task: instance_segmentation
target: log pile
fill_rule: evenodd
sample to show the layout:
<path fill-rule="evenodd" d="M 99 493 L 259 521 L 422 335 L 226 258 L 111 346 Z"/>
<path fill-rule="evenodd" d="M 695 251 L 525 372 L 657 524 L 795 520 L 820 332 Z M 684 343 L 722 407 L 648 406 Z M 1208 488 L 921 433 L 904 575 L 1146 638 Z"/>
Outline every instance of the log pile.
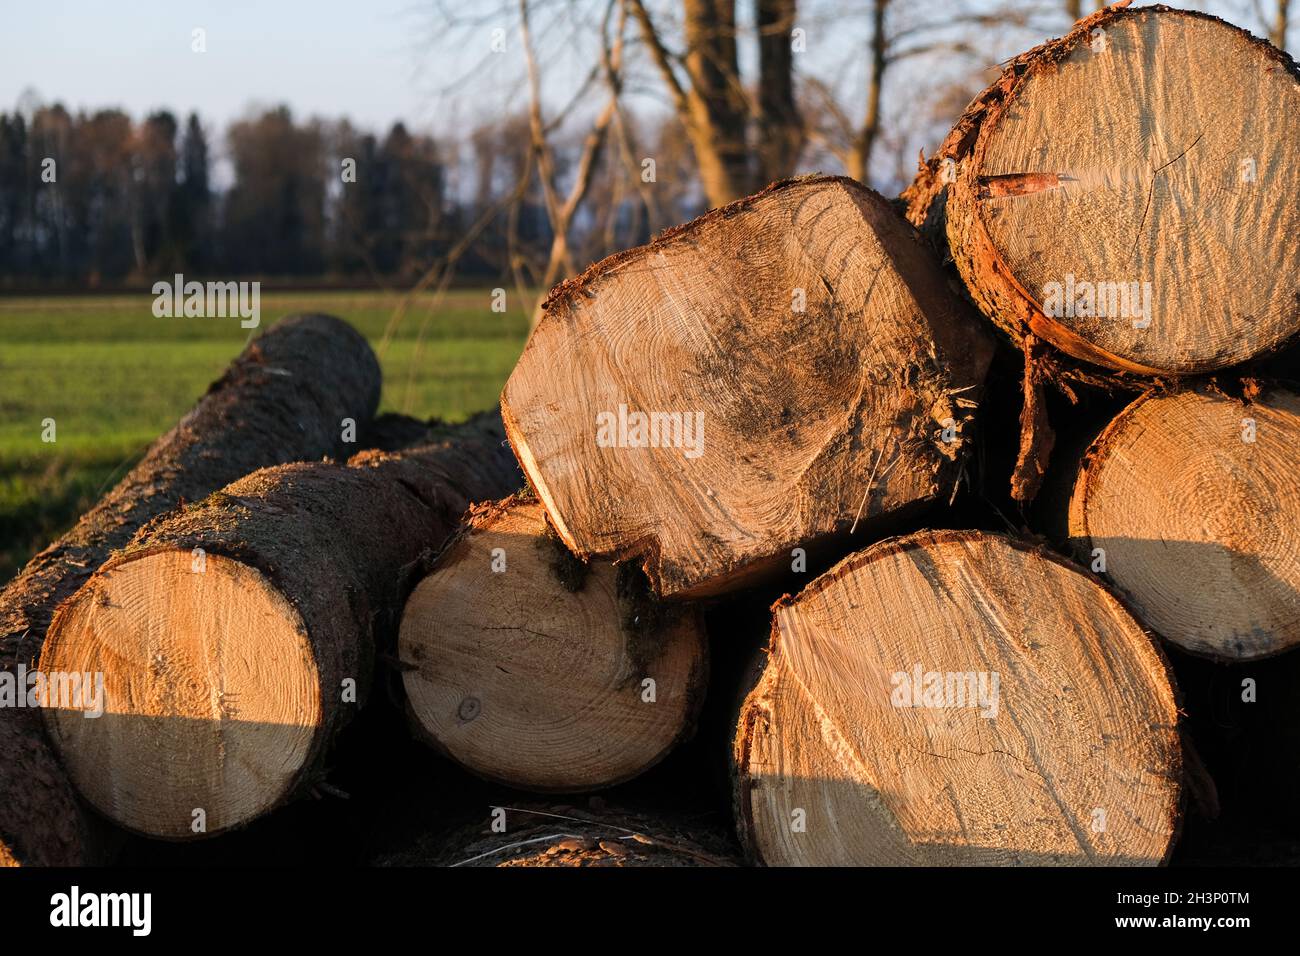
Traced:
<path fill-rule="evenodd" d="M 366 427 L 379 402 L 380 370 L 366 341 L 346 323 L 325 315 L 306 315 L 288 318 L 250 345 L 188 415 L 151 447 L 139 464 L 64 536 L 34 558 L 0 593 L 0 668 L 9 673 L 35 664 L 56 606 L 77 591 L 116 549 L 123 548 L 143 525 L 157 517 L 203 497 L 260 467 L 342 453 L 353 430 Z M 95 861 L 93 826 L 85 820 L 55 759 L 48 753 L 33 711 L 0 708 L 0 739 L 7 741 L 0 757 L 0 862 L 70 865 Z"/>
<path fill-rule="evenodd" d="M 365 754 L 397 775 L 360 792 L 401 792 L 401 772 L 426 773 L 446 787 L 437 814 L 370 862 L 457 865 L 771 865 L 1159 865 L 1176 855 L 1187 799 L 1211 816 L 1229 742 L 1214 736 L 1206 662 L 1244 668 L 1270 656 L 1270 689 L 1300 642 L 1300 519 L 1290 493 L 1300 459 L 1300 393 L 1288 377 L 1297 300 L 1300 73 L 1286 55 L 1211 16 L 1119 4 L 1079 22 L 1069 34 L 1017 57 L 972 105 L 896 205 L 850 179 L 816 176 L 784 181 L 599 263 L 553 290 L 495 411 L 453 428 L 373 416 L 377 380 L 368 351 L 338 371 L 324 355 L 307 356 L 329 389 L 280 395 L 274 375 L 236 402 L 251 422 L 269 405 L 303 428 L 236 459 L 241 418 L 197 411 L 58 548 L 37 559 L 4 596 L 6 664 L 42 645 L 42 669 L 105 675 L 105 715 L 64 703 L 43 709 L 51 749 L 29 725 L 3 756 L 40 767 L 45 794 L 0 780 L 0 834 L 18 862 L 64 861 L 82 823 L 72 791 L 115 825 L 146 837 L 191 842 L 285 818 L 291 798 L 337 791 L 333 769 Z M 527 796 L 608 791 L 637 812 L 582 811 Z M 347 410 L 367 427 L 371 449 L 349 457 L 330 436 Z M 460 800 L 467 829 L 440 813 Z M 724 807 L 737 841 L 715 834 Z"/>
<path fill-rule="evenodd" d="M 376 646 L 390 644 L 399 608 L 421 563 L 440 548 L 470 504 L 516 488 L 519 477 L 495 414 L 450 430 L 448 439 L 394 453 L 362 452 L 346 463 L 306 462 L 259 470 L 193 505 L 147 526 L 60 609 L 48 632 L 40 665 L 48 672 L 105 674 L 106 714 L 90 720 L 76 707 L 45 708 L 50 735 L 81 794 L 106 817 L 131 831 L 174 839 L 219 833 L 265 814 L 311 782 L 341 726 L 367 700 Z"/>

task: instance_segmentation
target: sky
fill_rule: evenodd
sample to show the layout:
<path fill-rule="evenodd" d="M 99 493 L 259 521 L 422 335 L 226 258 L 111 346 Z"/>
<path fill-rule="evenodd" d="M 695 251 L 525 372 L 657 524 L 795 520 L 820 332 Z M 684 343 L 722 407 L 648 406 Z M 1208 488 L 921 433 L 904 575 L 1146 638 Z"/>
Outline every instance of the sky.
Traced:
<path fill-rule="evenodd" d="M 297 118 L 349 119 L 358 127 L 381 135 L 398 119 L 414 131 L 452 137 L 481 120 L 519 109 L 527 102 L 517 17 L 512 0 L 5 0 L 0 0 L 0 111 L 59 101 L 72 112 L 117 107 L 139 120 L 153 110 L 166 107 L 182 118 L 192 110 L 200 114 L 216 151 L 218 180 L 224 175 L 220 131 L 255 109 L 287 103 Z M 802 74 L 819 75 L 837 88 L 850 115 L 861 115 L 866 86 L 867 5 L 864 0 L 800 0 L 801 26 L 807 26 L 809 52 L 796 64 Z M 542 67 L 545 108 L 554 111 L 571 100 L 596 60 L 600 0 L 572 3 L 556 0 L 534 8 L 569 12 L 580 21 L 536 13 L 534 39 Z M 914 109 L 915 88 L 941 85 L 947 73 L 962 77 L 1068 28 L 1063 3 L 1044 0 L 1038 5 L 1055 13 L 1045 32 L 1017 35 L 1013 47 L 986 50 L 984 62 L 920 59 L 896 66 L 886 85 L 886 111 Z M 635 111 L 667 108 L 663 82 L 643 61 L 631 73 L 625 91 Z M 1208 8 L 1250 27 L 1242 11 L 1271 5 L 1271 0 L 1184 0 L 1181 5 Z M 501 15 L 508 48 L 501 57 L 490 54 L 491 27 Z M 206 52 L 193 51 L 195 29 L 203 29 Z M 924 5 L 925 12 L 944 11 L 946 0 Z M 662 0 L 655 9 L 675 9 L 676 0 Z M 994 0 L 969 0 L 975 9 Z M 572 122 L 586 122 L 581 108 Z"/>
<path fill-rule="evenodd" d="M 0 110 L 14 110 L 25 90 L 34 90 L 42 102 L 61 102 L 72 111 L 117 106 L 138 118 L 161 106 L 182 114 L 197 109 L 206 122 L 222 127 L 252 106 L 287 102 L 298 116 L 349 117 L 360 126 L 381 130 L 399 118 L 419 126 L 434 122 L 436 80 L 418 41 L 429 29 L 429 17 L 411 0 L 316 0 L 309 2 L 226 0 L 205 3 L 188 0 L 0 0 Z M 206 53 L 192 52 L 192 31 L 198 27 L 206 31 Z"/>
<path fill-rule="evenodd" d="M 136 118 L 163 106 L 183 115 L 194 109 L 219 130 L 254 107 L 288 103 L 298 116 L 347 117 L 360 126 L 380 132 L 398 119 L 436 133 L 447 120 L 448 100 L 439 94 L 457 77 L 468 74 L 487 102 L 508 103 L 519 95 L 519 57 L 485 58 L 487 27 L 466 31 L 440 28 L 436 0 L 35 0 L 0 0 L 0 110 L 14 110 L 25 91 L 34 91 L 41 103 L 61 102 L 72 111 L 118 106 Z M 586 73 L 590 51 L 572 49 L 565 36 L 551 38 L 552 55 L 547 53 L 547 36 L 537 37 L 544 60 L 575 76 Z M 440 0 L 454 16 L 474 16 L 501 5 L 501 0 Z M 833 46 L 856 46 L 863 38 L 855 26 L 843 32 L 824 27 Z M 1180 5 L 1216 8 L 1251 6 L 1246 0 L 1203 3 L 1192 0 Z M 206 53 L 192 52 L 192 30 L 206 30 Z M 861 20 L 863 3 L 845 1 L 845 20 Z M 516 24 L 512 15 L 505 25 L 514 41 Z M 496 68 L 503 74 L 498 85 L 489 74 Z M 547 70 L 548 85 L 557 73 Z"/>

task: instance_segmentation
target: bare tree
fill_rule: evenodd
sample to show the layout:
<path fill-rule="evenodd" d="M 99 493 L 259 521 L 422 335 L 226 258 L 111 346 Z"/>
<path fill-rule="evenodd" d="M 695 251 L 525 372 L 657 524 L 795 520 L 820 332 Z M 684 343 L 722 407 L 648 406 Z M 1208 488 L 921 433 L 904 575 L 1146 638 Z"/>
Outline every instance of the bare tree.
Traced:
<path fill-rule="evenodd" d="M 790 176 L 795 170 L 805 139 L 802 119 L 795 98 L 794 65 L 792 35 L 795 28 L 796 0 L 757 0 L 757 17 L 760 72 L 758 100 L 758 172 L 759 184 Z"/>
<path fill-rule="evenodd" d="M 1003 32 L 1032 33 L 1037 29 L 1035 18 L 1045 12 L 1041 5 L 1010 0 L 994 3 L 953 3 L 939 12 L 930 5 L 899 3 L 894 0 L 869 0 L 867 6 L 866 73 L 865 83 L 851 70 L 854 85 L 849 89 L 835 89 L 828 78 L 806 76 L 803 80 L 809 104 L 804 110 L 815 121 L 808 124 L 808 135 L 819 147 L 839 161 L 849 176 L 870 184 L 873 161 L 886 129 L 886 85 L 904 64 L 961 66 L 956 77 L 938 81 L 926 77 L 923 86 L 925 96 L 941 95 L 950 83 L 965 88 L 969 71 L 997 63 L 991 53 L 995 41 Z M 914 87 L 907 92 L 907 108 L 894 117 L 919 122 L 927 116 L 918 101 L 921 91 Z M 861 112 L 856 119 L 844 104 L 862 96 Z M 1053 6 L 1054 20 L 1040 24 L 1048 29 L 1059 25 L 1060 8 Z"/>
<path fill-rule="evenodd" d="M 609 0 L 602 25 L 602 71 L 609 89 L 609 96 L 584 139 L 573 182 L 566 196 L 561 197 L 555 182 L 554 155 L 548 136 L 548 128 L 543 120 L 540 72 L 533 50 L 529 20 L 528 0 L 519 0 L 522 44 L 525 52 L 530 93 L 530 127 L 532 146 L 553 237 L 550 252 L 541 283 L 542 289 L 548 289 L 564 274 L 573 275 L 576 271 L 570 248 L 570 232 L 576 212 L 588 193 L 595 170 L 603 152 L 609 129 L 617 113 L 627 8 L 615 0 Z M 613 40 L 609 35 L 609 21 L 617 5 L 618 14 Z M 534 324 L 540 317 L 540 301 L 533 311 Z"/>
<path fill-rule="evenodd" d="M 737 52 L 736 0 L 682 0 L 684 53 L 672 53 L 643 0 L 628 0 L 650 56 L 669 91 L 672 102 L 693 146 L 702 187 L 711 205 L 722 205 L 774 180 L 787 177 L 795 171 L 805 140 L 804 126 L 796 96 L 792 35 L 796 27 L 798 0 L 756 0 L 759 65 L 756 93 L 750 91 L 741 75 Z"/>
<path fill-rule="evenodd" d="M 668 89 L 675 108 L 686 129 L 694 149 L 702 185 L 711 204 L 722 205 L 748 193 L 753 183 L 745 134 L 748 109 L 740 77 L 737 54 L 734 0 L 683 0 L 685 55 L 671 54 L 643 0 L 628 0 L 652 59 Z M 684 76 L 680 76 L 673 63 L 680 62 Z"/>
<path fill-rule="evenodd" d="M 872 33 L 870 49 L 870 73 L 868 86 L 866 115 L 855 137 L 846 164 L 848 175 L 862 182 L 868 182 L 870 160 L 880 129 L 880 107 L 884 75 L 889 62 L 889 45 L 885 27 L 885 14 L 890 0 L 872 0 Z"/>

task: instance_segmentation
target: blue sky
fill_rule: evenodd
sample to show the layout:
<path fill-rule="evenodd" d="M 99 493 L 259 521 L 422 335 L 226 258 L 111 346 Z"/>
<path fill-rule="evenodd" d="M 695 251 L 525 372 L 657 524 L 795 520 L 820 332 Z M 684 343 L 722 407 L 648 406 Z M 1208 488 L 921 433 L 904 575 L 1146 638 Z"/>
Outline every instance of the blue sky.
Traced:
<path fill-rule="evenodd" d="M 136 117 L 164 105 L 182 114 L 196 108 L 207 121 L 221 126 L 253 105 L 287 101 L 298 115 L 349 116 L 361 126 L 383 128 L 399 117 L 418 124 L 431 122 L 436 104 L 427 56 L 421 56 L 418 39 L 429 26 L 411 0 L 316 0 L 312 3 L 235 0 L 196 3 L 189 0 L 39 0 L 33 4 L 6 0 L 0 35 L 0 110 L 14 109 L 24 89 L 34 89 L 43 102 L 60 101 L 70 109 L 120 106 Z M 191 52 L 192 29 L 206 29 L 207 53 Z"/>

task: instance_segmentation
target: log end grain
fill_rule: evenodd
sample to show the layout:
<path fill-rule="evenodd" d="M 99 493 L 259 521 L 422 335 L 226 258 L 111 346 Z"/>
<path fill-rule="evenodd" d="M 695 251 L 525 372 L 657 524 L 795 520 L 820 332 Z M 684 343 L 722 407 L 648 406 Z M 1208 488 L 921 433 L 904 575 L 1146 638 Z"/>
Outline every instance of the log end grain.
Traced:
<path fill-rule="evenodd" d="M 1127 407 L 1092 445 L 1079 472 L 1070 505 L 1070 538 L 1080 560 L 1095 566 L 1125 595 L 1143 623 L 1185 651 L 1230 662 L 1250 660 L 1281 653 L 1300 645 L 1300 502 L 1295 493 L 1295 476 L 1300 473 L 1300 395 L 1274 387 L 1246 400 L 1203 387 L 1175 393 L 1145 395 Z"/>
<path fill-rule="evenodd" d="M 1222 368 L 1281 348 L 1300 328 L 1297 300 L 1300 248 L 1287 239 L 1300 231 L 1300 164 L 1287 146 L 1300 136 L 1300 72 L 1286 54 L 1230 24 L 1204 14 L 1161 7 L 1111 8 L 1081 21 L 1069 34 L 1022 54 L 975 100 L 906 194 L 911 221 L 946 238 L 946 249 L 982 310 L 1017 340 L 1028 332 L 1076 358 L 1124 373 L 1186 375 Z"/>
<path fill-rule="evenodd" d="M 1107 590 L 1063 560 L 1000 536 L 976 532 L 925 532 L 881 543 L 840 563 L 794 598 L 777 603 L 766 665 L 741 708 L 733 751 L 738 825 L 751 856 L 768 865 L 1149 865 L 1163 862 L 1178 828 L 1181 768 L 1177 704 L 1164 659 L 1143 630 Z"/>
<path fill-rule="evenodd" d="M 900 512 L 950 495 L 959 476 L 992 347 L 976 318 L 957 297 L 915 231 L 879 196 L 847 178 L 810 177 L 783 182 L 664 234 L 649 245 L 611 257 L 556 289 L 502 396 L 502 413 L 513 448 L 562 538 L 579 557 L 639 558 L 659 594 L 681 600 L 725 593 L 749 585 L 810 540 L 869 533 Z"/>
<path fill-rule="evenodd" d="M 302 618 L 260 571 L 224 556 L 164 550 L 126 560 L 101 573 L 59 610 L 41 660 L 48 673 L 104 675 L 102 698 L 64 701 L 43 710 L 49 732 L 77 789 L 95 808 L 124 827 L 147 836 L 178 839 L 217 834 L 251 820 L 288 797 L 309 761 L 320 727 L 322 689 Z"/>
<path fill-rule="evenodd" d="M 467 529 L 441 556 L 434 571 L 415 588 L 404 611 L 398 649 L 411 715 L 422 736 L 475 774 L 527 790 L 572 792 L 602 788 L 630 779 L 652 766 L 693 729 L 707 676 L 707 652 L 701 616 L 692 608 L 658 606 L 621 570 L 607 562 L 582 563 L 572 556 L 549 527 L 541 504 L 515 498 L 478 508 Z"/>

